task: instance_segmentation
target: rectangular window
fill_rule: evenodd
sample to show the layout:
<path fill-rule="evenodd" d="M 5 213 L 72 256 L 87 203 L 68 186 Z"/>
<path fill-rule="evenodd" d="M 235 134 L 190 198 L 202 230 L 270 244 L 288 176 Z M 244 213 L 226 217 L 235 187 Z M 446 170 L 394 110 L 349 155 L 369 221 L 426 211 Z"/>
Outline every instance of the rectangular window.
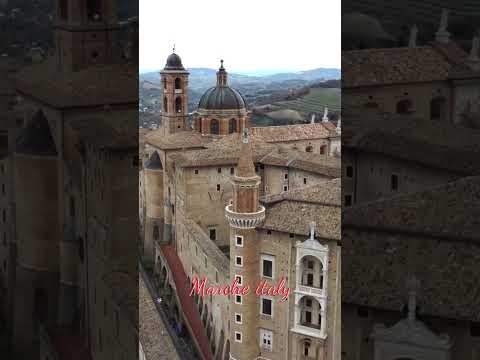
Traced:
<path fill-rule="evenodd" d="M 216 232 L 216 228 L 209 228 L 209 236 L 211 240 L 215 241 L 217 239 Z"/>
<path fill-rule="evenodd" d="M 352 195 L 348 194 L 349 195 L 345 195 L 344 200 L 344 204 L 347 208 L 348 207 L 352 205 Z"/>
<path fill-rule="evenodd" d="M 236 313 L 235 314 L 235 323 L 238 324 L 242 324 L 242 314 Z"/>
<path fill-rule="evenodd" d="M 199 174 L 199 170 L 197 169 L 195 169 L 194 172 L 195 174 Z"/>
<path fill-rule="evenodd" d="M 272 351 L 273 336 L 273 332 L 270 330 L 264 329 L 260 329 L 260 347 L 263 349 L 270 351 Z"/>
<path fill-rule="evenodd" d="M 237 280 L 237 284 L 239 285 L 243 285 L 243 276 L 239 275 L 236 275 L 235 278 Z"/>
<path fill-rule="evenodd" d="M 398 189 L 398 175 L 394 174 L 392 174 L 391 177 L 391 190 L 393 191 L 397 191 Z"/>
<path fill-rule="evenodd" d="M 221 173 L 222 171 L 221 167 L 220 169 L 219 167 L 217 170 L 217 173 Z"/>
<path fill-rule="evenodd" d="M 261 297 L 261 313 L 262 315 L 273 316 L 273 300 L 270 298 L 265 297 Z"/>
<path fill-rule="evenodd" d="M 285 180 L 288 179 L 288 173 L 286 173 L 285 172 L 284 177 Z"/>
<path fill-rule="evenodd" d="M 274 256 L 262 254 L 261 257 L 261 267 L 262 275 L 263 277 L 272 278 L 273 280 L 274 274 Z"/>
<path fill-rule="evenodd" d="M 241 306 L 242 302 L 242 295 L 236 295 L 235 298 L 235 304 L 240 304 Z"/>
<path fill-rule="evenodd" d="M 217 184 L 216 187 L 217 192 L 221 190 L 221 188 L 220 184 Z"/>
<path fill-rule="evenodd" d="M 242 333 L 240 332 L 235 332 L 235 341 L 241 343 L 242 341 Z"/>
<path fill-rule="evenodd" d="M 288 191 L 288 186 L 284 186 L 283 189 L 284 192 Z"/>
<path fill-rule="evenodd" d="M 235 266 L 242 267 L 243 265 L 243 257 L 241 256 L 236 256 L 235 260 L 236 258 L 235 264 L 237 265 Z"/>
<path fill-rule="evenodd" d="M 346 169 L 346 177 L 351 178 L 353 177 L 353 167 L 351 166 L 347 166 Z"/>
<path fill-rule="evenodd" d="M 309 273 L 308 275 L 307 273 L 307 286 L 313 286 L 313 273 Z"/>
<path fill-rule="evenodd" d="M 303 182 L 305 186 L 307 183 L 307 178 L 303 178 Z"/>
<path fill-rule="evenodd" d="M 230 168 L 230 174 L 233 175 L 234 175 L 234 168 L 232 168 L 234 167 Z"/>
<path fill-rule="evenodd" d="M 243 236 L 241 236 L 237 235 L 235 238 L 235 243 L 237 247 L 243 247 Z"/>

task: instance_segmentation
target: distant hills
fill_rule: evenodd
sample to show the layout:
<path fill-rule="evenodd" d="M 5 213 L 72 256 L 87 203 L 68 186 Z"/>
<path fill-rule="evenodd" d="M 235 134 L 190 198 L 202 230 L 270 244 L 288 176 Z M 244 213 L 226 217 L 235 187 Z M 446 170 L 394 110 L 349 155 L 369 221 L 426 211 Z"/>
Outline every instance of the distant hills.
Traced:
<path fill-rule="evenodd" d="M 272 83 L 288 81 L 317 82 L 323 80 L 323 81 L 335 79 L 340 79 L 341 75 L 340 69 L 328 68 L 318 68 L 312 70 L 297 72 L 289 72 L 273 74 L 269 74 L 261 76 L 248 75 L 233 73 L 229 73 L 229 81 L 232 86 L 247 85 L 257 85 L 262 84 L 266 86 Z M 216 74 L 217 70 L 206 68 L 191 68 L 187 70 L 190 72 L 189 85 L 194 89 L 205 89 L 216 84 Z M 160 76 L 159 71 L 140 74 L 140 81 L 147 81 L 155 84 L 160 82 Z"/>

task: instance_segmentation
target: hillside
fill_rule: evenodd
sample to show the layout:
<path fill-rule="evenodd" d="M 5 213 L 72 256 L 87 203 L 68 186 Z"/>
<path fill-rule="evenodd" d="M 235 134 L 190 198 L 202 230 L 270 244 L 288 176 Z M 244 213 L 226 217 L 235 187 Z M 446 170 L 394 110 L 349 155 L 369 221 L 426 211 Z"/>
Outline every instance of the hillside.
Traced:
<path fill-rule="evenodd" d="M 307 71 L 295 73 L 270 74 L 263 76 L 255 76 L 231 73 L 229 75 L 229 81 L 230 85 L 240 91 L 246 100 L 249 106 L 254 112 L 252 123 L 261 125 L 284 124 L 302 122 L 307 120 L 311 113 L 322 113 L 325 105 L 334 110 L 340 110 L 340 93 L 339 89 L 340 69 L 323 69 L 319 68 Z M 160 76 L 159 72 L 149 72 L 140 75 L 139 93 L 140 103 L 140 120 L 141 126 L 152 127 L 159 126 L 158 121 L 161 108 L 161 97 Z M 195 110 L 204 91 L 216 84 L 216 70 L 205 68 L 194 68 L 189 70 L 189 111 Z M 260 107 L 271 104 L 272 109 L 268 111 Z"/>

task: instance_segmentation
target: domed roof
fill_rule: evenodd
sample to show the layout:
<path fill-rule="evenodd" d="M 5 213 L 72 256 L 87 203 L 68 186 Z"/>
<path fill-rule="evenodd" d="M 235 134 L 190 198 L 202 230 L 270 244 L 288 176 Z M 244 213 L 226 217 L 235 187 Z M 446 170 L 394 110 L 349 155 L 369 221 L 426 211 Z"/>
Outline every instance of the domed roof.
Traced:
<path fill-rule="evenodd" d="M 246 108 L 246 101 L 238 91 L 228 86 L 228 78 L 227 73 L 223 65 L 223 60 L 221 60 L 221 66 L 217 73 L 217 82 L 216 86 L 209 89 L 205 92 L 201 98 L 198 106 L 200 109 L 215 110 L 237 110 Z"/>
<path fill-rule="evenodd" d="M 198 107 L 203 109 L 214 110 L 224 110 L 228 109 L 233 110 L 246 108 L 246 103 L 244 99 L 240 93 L 236 90 L 228 86 L 216 86 L 207 90 L 204 94 L 200 100 Z"/>
<path fill-rule="evenodd" d="M 180 56 L 175 53 L 172 53 L 172 54 L 168 56 L 165 68 L 163 69 L 166 70 L 185 70 L 185 68 L 183 66 Z"/>

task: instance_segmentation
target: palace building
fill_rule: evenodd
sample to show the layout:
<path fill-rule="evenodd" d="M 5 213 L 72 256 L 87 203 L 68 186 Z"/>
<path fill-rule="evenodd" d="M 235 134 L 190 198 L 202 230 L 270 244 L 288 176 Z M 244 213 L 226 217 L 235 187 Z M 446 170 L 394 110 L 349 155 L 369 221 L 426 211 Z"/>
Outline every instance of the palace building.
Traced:
<path fill-rule="evenodd" d="M 340 217 L 341 206 L 340 171 L 340 127 L 328 121 L 286 126 L 252 127 L 248 105 L 240 93 L 229 85 L 228 74 L 222 61 L 218 71 L 216 85 L 206 91 L 199 101 L 198 109 L 191 114 L 187 112 L 188 75 L 178 54 L 172 53 L 161 73 L 163 110 L 160 129 L 147 133 L 145 157 L 140 177 L 140 212 L 143 226 L 141 250 L 144 264 L 152 269 L 152 276 L 162 303 L 172 322 L 192 343 L 202 359 L 238 360 L 265 359 L 338 359 L 340 355 Z M 254 289 L 247 294 L 231 296 L 188 296 L 195 277 L 207 279 L 207 283 L 220 286 L 231 284 L 233 280 Z M 262 280 L 271 286 L 277 286 L 283 278 L 291 292 L 286 302 L 281 302 L 281 296 L 255 295 L 255 288 Z"/>

